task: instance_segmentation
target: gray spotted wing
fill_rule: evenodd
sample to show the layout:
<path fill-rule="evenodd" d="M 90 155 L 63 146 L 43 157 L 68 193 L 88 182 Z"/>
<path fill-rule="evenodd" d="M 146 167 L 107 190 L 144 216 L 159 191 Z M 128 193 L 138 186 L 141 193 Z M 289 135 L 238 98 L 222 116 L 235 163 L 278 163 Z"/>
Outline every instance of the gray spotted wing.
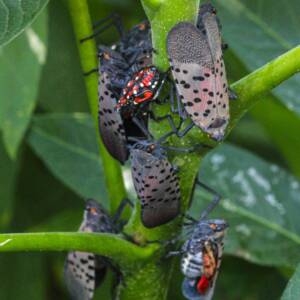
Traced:
<path fill-rule="evenodd" d="M 167 48 L 173 76 L 175 80 L 177 90 L 186 111 L 196 126 L 200 127 L 203 131 L 207 133 L 214 139 L 219 140 L 223 138 L 226 127 L 228 123 L 229 115 L 228 99 L 227 84 L 221 80 L 220 75 L 225 74 L 223 69 L 221 70 L 224 66 L 223 57 L 220 57 L 218 61 L 214 60 L 208 39 L 205 34 L 192 24 L 187 22 L 181 22 L 172 28 L 168 35 L 167 42 Z"/>
<path fill-rule="evenodd" d="M 142 210 L 142 221 L 145 227 L 152 228 L 166 223 L 172 220 L 178 215 L 180 208 L 180 194 L 179 181 L 175 172 L 170 162 L 165 158 L 159 158 L 145 151 L 137 149 L 133 149 L 131 152 L 131 164 L 132 176 L 136 192 L 141 202 Z"/>
<path fill-rule="evenodd" d="M 210 3 L 201 5 L 200 10 L 198 23 L 207 37 L 207 39 L 211 53 L 214 66 L 215 79 L 216 83 L 216 89 L 217 93 L 216 96 L 218 105 L 217 106 L 220 118 L 227 121 L 223 126 L 225 131 L 224 125 L 227 125 L 229 118 L 229 102 L 228 85 L 222 48 L 222 42 L 220 30 L 221 27 L 218 19 L 214 11 L 213 7 Z M 220 96 L 223 95 L 223 97 Z"/>
<path fill-rule="evenodd" d="M 89 300 L 93 298 L 95 287 L 96 289 L 96 255 L 84 252 L 75 251 L 68 253 L 67 259 L 65 265 L 65 281 L 68 289 L 73 300 Z M 106 267 L 101 268 L 97 270 L 101 272 L 104 277 L 106 271 Z"/>
<path fill-rule="evenodd" d="M 65 281 L 69 292 L 73 300 L 89 300 L 93 298 L 95 288 L 100 284 L 106 273 L 107 267 L 107 263 L 103 257 L 90 253 L 77 251 L 73 251 L 68 253 L 65 263 L 64 274 Z M 115 232 L 113 223 L 110 217 L 101 205 L 94 200 L 90 199 L 86 203 L 83 221 L 79 229 L 80 232 Z"/>
<path fill-rule="evenodd" d="M 115 109 L 117 101 L 115 94 L 111 89 L 111 85 L 110 76 L 107 71 L 101 70 L 100 66 L 99 83 L 98 93 L 99 95 L 99 108 L 98 118 L 100 135 L 105 146 L 109 153 L 116 159 L 123 164 L 127 160 L 128 156 L 128 152 L 126 144 L 126 135 L 124 126 L 123 121 L 119 113 Z"/>

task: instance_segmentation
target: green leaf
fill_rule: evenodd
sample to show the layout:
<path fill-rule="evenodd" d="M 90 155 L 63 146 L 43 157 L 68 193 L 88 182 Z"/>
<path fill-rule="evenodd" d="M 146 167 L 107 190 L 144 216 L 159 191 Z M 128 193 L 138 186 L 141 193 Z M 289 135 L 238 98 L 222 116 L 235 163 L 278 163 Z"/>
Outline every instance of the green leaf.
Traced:
<path fill-rule="evenodd" d="M 241 147 L 254 153 L 261 157 L 266 159 L 271 162 L 273 162 L 282 166 L 286 166 L 284 159 L 280 160 L 281 155 L 272 140 L 263 126 L 250 116 L 241 119 L 238 124 L 232 131 L 229 136 L 227 141 Z"/>
<path fill-rule="evenodd" d="M 0 140 L 0 200 L 1 198 L 0 205 L 0 229 L 2 230 L 7 227 L 11 220 L 12 215 L 13 203 L 13 198 L 16 180 L 16 173 L 18 169 L 19 165 L 19 161 L 12 161 L 8 156 L 5 150 L 1 138 Z"/>
<path fill-rule="evenodd" d="M 0 46 L 9 42 L 19 34 L 31 23 L 47 4 L 49 0 L 24 0 L 16 1 L 4 0 L 0 2 Z"/>
<path fill-rule="evenodd" d="M 293 276 L 290 280 L 282 296 L 281 300 L 298 300 L 300 297 L 300 266 L 299 264 Z"/>
<path fill-rule="evenodd" d="M 240 256 L 254 262 L 266 265 L 294 267 L 300 259 L 299 247 L 300 243 L 300 227 L 298 215 L 300 207 L 300 184 L 298 180 L 276 165 L 268 163 L 246 151 L 229 145 L 222 145 L 205 157 L 201 170 L 201 180 L 219 192 L 224 198 L 221 203 L 222 210 L 216 209 L 216 216 L 228 220 L 230 227 L 225 249 L 228 253 Z M 192 210 L 194 215 L 199 216 L 201 211 L 208 204 L 201 201 L 204 195 L 198 188 Z"/>
<path fill-rule="evenodd" d="M 287 164 L 296 176 L 300 177 L 300 158 L 299 154 L 300 150 L 300 142 L 297 137 L 300 129 L 300 119 L 296 112 L 290 110 L 276 97 L 271 93 L 261 96 L 262 98 L 249 112 L 260 124 L 263 128 L 266 134 L 270 137 L 272 141 L 277 147 L 281 153 L 279 155 L 274 155 L 268 151 L 267 156 L 269 160 L 274 158 L 277 162 L 281 154 L 285 159 L 285 165 Z M 243 63 L 230 51 L 228 51 L 225 57 L 227 64 L 229 73 L 232 79 L 236 80 L 245 74 L 247 71 Z M 248 148 L 257 153 L 258 153 L 257 143 L 254 141 L 258 139 L 261 140 L 262 130 L 261 128 L 253 128 L 249 133 L 244 136 L 241 141 L 243 146 L 251 144 Z M 241 122 L 234 129 L 232 135 L 240 131 Z M 269 142 L 264 141 L 265 148 Z"/>
<path fill-rule="evenodd" d="M 241 259 L 237 259 L 236 257 L 225 256 L 223 260 L 217 282 L 214 300 L 272 300 L 279 299 L 286 282 L 286 281 L 275 268 L 260 266 L 253 264 L 251 264 Z"/>
<path fill-rule="evenodd" d="M 45 110 L 53 112 L 75 112 L 80 111 L 84 112 L 88 110 L 88 103 L 83 80 L 83 72 L 81 68 L 72 27 L 70 17 L 65 4 L 61 1 L 51 1 L 48 6 L 49 21 L 48 24 L 48 39 L 47 60 L 41 75 L 39 92 L 38 97 L 38 104 Z"/>
<path fill-rule="evenodd" d="M 271 0 L 234 0 L 222 1 L 218 0 L 218 11 L 223 27 L 223 34 L 230 47 L 238 56 L 250 70 L 254 70 L 274 58 L 299 44 L 299 38 L 297 29 L 300 25 L 300 21 L 298 17 L 300 13 L 299 0 L 292 0 L 287 2 L 284 0 L 279 0 L 275 3 Z M 274 90 L 275 95 L 290 109 L 295 111 L 300 115 L 300 101 L 298 96 L 300 92 L 300 77 L 296 75 Z"/>
<path fill-rule="evenodd" d="M 45 61 L 46 55 L 46 32 L 47 18 L 46 13 L 42 13 L 33 26 L 28 29 L 12 43 L 0 49 L 0 108 L 0 129 L 2 130 L 3 140 L 7 151 L 12 158 L 16 157 L 17 150 L 27 127 L 30 121 L 31 115 L 35 105 L 41 68 Z"/>
<path fill-rule="evenodd" d="M 261 123 L 285 158 L 288 164 L 290 169 L 296 176 L 300 177 L 300 141 L 298 137 L 300 128 L 300 118 L 292 111 L 291 111 L 279 102 L 277 98 L 271 95 L 266 95 L 261 102 L 254 106 L 250 113 Z"/>
<path fill-rule="evenodd" d="M 1 268 L 0 277 L 1 284 L 0 295 L 0 299 L 11 300 L 19 299 L 30 300 L 36 300 L 47 299 L 47 289 L 46 291 L 47 274 L 44 267 L 44 262 L 41 255 L 37 254 L 16 254 L 6 253 L 0 257 Z"/>
<path fill-rule="evenodd" d="M 53 174 L 79 195 L 86 198 L 91 197 L 106 202 L 106 197 L 103 172 L 102 171 L 102 165 L 98 154 L 96 133 L 92 119 L 90 115 L 81 113 L 74 114 L 51 114 L 35 117 L 33 123 L 28 139 L 31 146 L 36 153 L 53 173 Z"/>
<path fill-rule="evenodd" d="M 19 163 L 20 165 L 14 192 L 13 205 L 13 232 L 22 232 L 27 231 L 32 227 L 37 228 L 42 227 L 46 229 L 45 231 L 50 231 L 54 229 L 58 231 L 65 230 L 64 223 L 57 220 L 56 227 L 49 225 L 50 221 L 63 211 L 70 210 L 73 212 L 79 212 L 80 216 L 77 221 L 66 216 L 69 226 L 73 226 L 71 229 L 75 230 L 80 222 L 82 217 L 82 211 L 84 206 L 83 199 L 80 198 L 52 175 L 40 159 L 35 155 L 30 147 L 25 144 L 22 148 L 22 157 Z"/>

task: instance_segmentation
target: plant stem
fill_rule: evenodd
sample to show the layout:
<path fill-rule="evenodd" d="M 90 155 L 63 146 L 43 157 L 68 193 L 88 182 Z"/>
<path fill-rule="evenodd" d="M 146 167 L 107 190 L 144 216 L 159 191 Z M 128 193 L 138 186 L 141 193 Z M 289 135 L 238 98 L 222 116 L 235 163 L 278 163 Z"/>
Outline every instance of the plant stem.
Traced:
<path fill-rule="evenodd" d="M 149 260 L 154 254 L 157 249 L 157 245 L 152 244 L 144 248 L 139 247 L 115 235 L 106 234 L 84 233 L 56 232 L 52 232 L 50 233 L 27 233 L 5 234 L 0 234 L 0 252 L 38 251 L 65 251 L 76 250 L 93 253 L 108 257 L 116 262 L 124 268 L 131 268 L 139 262 Z"/>
<path fill-rule="evenodd" d="M 80 44 L 81 39 L 93 34 L 92 25 L 88 8 L 87 0 L 69 0 L 68 3 L 78 48 L 83 72 L 87 72 L 98 67 L 96 46 L 94 39 L 90 39 Z M 107 189 L 111 205 L 112 212 L 115 212 L 121 200 L 126 197 L 126 191 L 124 185 L 121 169 L 119 163 L 110 156 L 100 139 L 97 132 L 100 153 L 102 160 L 105 176 Z M 98 99 L 97 95 L 98 85 L 98 73 L 93 73 L 85 78 L 86 89 L 90 108 L 95 124 L 95 128 L 98 128 Z"/>
<path fill-rule="evenodd" d="M 184 21 L 188 21 L 195 22 L 200 0 L 176 0 L 172 1 L 152 0 L 141 0 L 142 4 L 147 15 L 151 23 L 152 35 L 153 48 L 157 50 L 158 53 L 154 55 L 154 61 L 156 66 L 162 70 L 166 70 L 169 66 L 166 50 L 166 39 L 167 35 L 170 30 L 177 22 Z"/>

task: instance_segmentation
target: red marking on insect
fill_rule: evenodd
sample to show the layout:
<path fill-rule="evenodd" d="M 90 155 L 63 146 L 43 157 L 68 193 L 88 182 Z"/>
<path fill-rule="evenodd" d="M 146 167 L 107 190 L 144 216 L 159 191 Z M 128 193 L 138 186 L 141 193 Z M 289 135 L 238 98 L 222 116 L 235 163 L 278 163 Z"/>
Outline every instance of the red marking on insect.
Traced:
<path fill-rule="evenodd" d="M 201 278 L 199 280 L 197 284 L 197 291 L 201 294 L 205 294 L 210 285 L 210 283 L 215 275 L 216 273 L 217 265 L 216 260 L 213 253 L 212 248 L 211 248 L 209 243 L 206 243 L 204 248 L 203 259 L 203 274 Z"/>
<path fill-rule="evenodd" d="M 210 282 L 208 278 L 204 275 L 202 275 L 202 276 L 199 280 L 197 284 L 197 290 L 199 294 L 205 294 L 210 285 Z"/>
<path fill-rule="evenodd" d="M 153 98 L 159 86 L 160 74 L 156 67 L 150 66 L 151 67 L 146 67 L 141 70 L 133 75 L 133 79 L 129 81 L 125 87 L 122 92 L 122 96 L 119 100 L 116 106 L 116 109 L 120 109 L 121 107 L 128 106 L 131 104 L 135 105 L 153 100 Z"/>

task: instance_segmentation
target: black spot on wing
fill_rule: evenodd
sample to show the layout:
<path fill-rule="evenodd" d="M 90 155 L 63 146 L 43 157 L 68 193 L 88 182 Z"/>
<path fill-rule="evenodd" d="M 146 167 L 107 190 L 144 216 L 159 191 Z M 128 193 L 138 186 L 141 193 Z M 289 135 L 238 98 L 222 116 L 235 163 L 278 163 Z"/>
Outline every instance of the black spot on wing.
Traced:
<path fill-rule="evenodd" d="M 100 83 L 99 86 L 99 130 L 101 138 L 108 151 L 114 158 L 123 163 L 127 160 L 128 156 L 128 151 L 126 145 L 126 139 L 125 130 L 124 126 L 123 121 L 119 113 L 115 109 L 117 99 L 111 99 L 112 92 L 108 91 L 106 85 Z M 104 72 L 101 77 L 101 78 L 106 78 L 106 73 Z M 106 83 L 107 79 L 105 79 Z"/>
<path fill-rule="evenodd" d="M 172 166 L 166 158 L 158 158 L 142 150 L 131 150 L 132 171 L 132 175 L 135 188 L 139 199 L 140 199 L 142 208 L 142 221 L 145 227 L 152 228 L 166 223 L 172 220 L 178 215 L 180 207 L 180 192 L 178 179 Z M 146 166 L 150 166 L 150 168 L 146 168 Z"/>

